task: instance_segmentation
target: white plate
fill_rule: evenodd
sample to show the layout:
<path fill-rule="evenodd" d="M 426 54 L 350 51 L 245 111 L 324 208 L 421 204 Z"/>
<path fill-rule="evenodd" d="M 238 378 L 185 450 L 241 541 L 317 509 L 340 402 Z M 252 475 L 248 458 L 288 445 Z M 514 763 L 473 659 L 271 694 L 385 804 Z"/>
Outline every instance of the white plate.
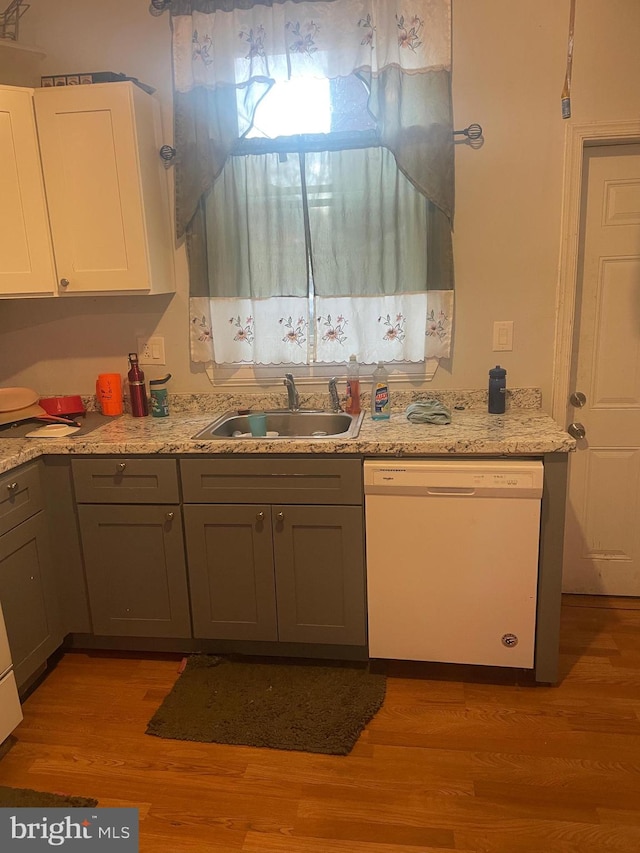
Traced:
<path fill-rule="evenodd" d="M 26 437 L 43 438 L 49 437 L 52 438 L 64 437 L 75 433 L 79 431 L 80 427 L 75 427 L 55 423 L 57 424 L 49 424 L 32 431 L 26 434 Z"/>
<path fill-rule="evenodd" d="M 39 396 L 35 390 L 27 388 L 17 387 L 11 387 L 7 388 L 0 388 L 0 412 L 13 412 L 30 406 L 38 402 Z"/>

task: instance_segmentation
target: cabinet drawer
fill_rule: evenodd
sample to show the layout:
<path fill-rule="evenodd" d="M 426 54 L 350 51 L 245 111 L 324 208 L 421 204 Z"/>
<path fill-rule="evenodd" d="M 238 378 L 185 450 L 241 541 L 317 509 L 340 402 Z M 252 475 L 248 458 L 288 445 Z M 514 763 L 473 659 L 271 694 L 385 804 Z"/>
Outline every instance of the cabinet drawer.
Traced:
<path fill-rule="evenodd" d="M 156 503 L 179 503 L 179 495 L 176 460 L 170 459 L 130 459 L 116 456 L 102 459 L 72 459 L 72 468 L 76 499 L 80 503 Z"/>
<path fill-rule="evenodd" d="M 0 478 L 0 536 L 40 511 L 43 507 L 43 500 L 40 476 L 40 463 L 35 463 L 18 469 Z"/>
<path fill-rule="evenodd" d="M 181 460 L 181 473 L 184 501 L 191 503 L 269 503 L 273 502 L 295 504 L 362 504 L 362 467 L 360 459 L 255 459 L 234 457 L 227 459 L 191 459 Z"/>

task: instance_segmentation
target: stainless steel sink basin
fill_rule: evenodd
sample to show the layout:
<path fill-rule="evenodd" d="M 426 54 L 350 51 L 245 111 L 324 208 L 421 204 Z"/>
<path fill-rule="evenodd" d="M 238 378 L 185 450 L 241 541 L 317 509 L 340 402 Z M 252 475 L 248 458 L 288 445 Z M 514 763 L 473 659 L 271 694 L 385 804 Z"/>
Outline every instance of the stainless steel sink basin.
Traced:
<path fill-rule="evenodd" d="M 247 415 L 240 415 L 236 412 L 226 412 L 194 436 L 193 439 L 223 439 L 236 438 L 240 440 L 269 440 L 299 438 L 321 439 L 326 438 L 353 438 L 357 437 L 364 414 L 352 415 L 342 412 L 318 411 L 266 411 L 267 425 L 267 436 L 259 438 L 251 436 Z"/>

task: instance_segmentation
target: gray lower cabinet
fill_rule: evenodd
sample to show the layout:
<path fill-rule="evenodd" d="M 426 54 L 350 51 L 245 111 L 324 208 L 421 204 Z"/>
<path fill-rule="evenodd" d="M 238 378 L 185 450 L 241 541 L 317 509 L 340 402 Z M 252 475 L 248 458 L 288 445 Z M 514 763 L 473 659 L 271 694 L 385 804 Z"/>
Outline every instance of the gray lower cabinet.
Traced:
<path fill-rule="evenodd" d="M 49 656 L 61 645 L 63 638 L 59 615 L 59 608 L 50 553 L 50 542 L 47 521 L 43 510 L 39 462 L 15 471 L 0 480 L 0 529 L 6 531 L 0 537 L 0 593 L 16 680 L 19 688 L 27 686 L 44 666 Z"/>
<path fill-rule="evenodd" d="M 366 614 L 362 464 L 360 459 L 274 457 L 258 458 L 221 457 L 180 459 L 179 470 L 175 459 L 106 457 L 71 460 L 92 632 L 96 637 L 166 638 L 362 647 L 366 645 Z"/>
<path fill-rule="evenodd" d="M 87 586 L 94 634 L 108 636 L 153 637 L 190 637 L 191 631 L 180 510 L 179 506 L 129 505 L 98 505 L 78 506 Z"/>
<path fill-rule="evenodd" d="M 185 502 L 184 516 L 194 636 L 202 639 L 239 640 L 266 640 L 293 643 L 364 646 L 366 642 L 366 620 L 362 494 L 360 463 L 356 460 L 217 460 L 181 461 L 183 490 Z M 254 503 L 257 494 L 273 499 L 282 496 L 283 502 Z M 323 494 L 328 505 L 319 503 Z"/>
<path fill-rule="evenodd" d="M 113 457 L 73 459 L 72 468 L 93 634 L 100 636 L 149 638 L 191 638 L 191 624 L 176 459 Z"/>

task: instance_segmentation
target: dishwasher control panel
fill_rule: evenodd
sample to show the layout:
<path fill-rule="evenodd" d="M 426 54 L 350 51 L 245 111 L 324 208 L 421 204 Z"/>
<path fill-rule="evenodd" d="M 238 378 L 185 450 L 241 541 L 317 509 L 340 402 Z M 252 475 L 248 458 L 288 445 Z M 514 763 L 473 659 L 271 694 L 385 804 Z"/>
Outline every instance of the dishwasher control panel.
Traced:
<path fill-rule="evenodd" d="M 366 461 L 364 468 L 365 493 L 373 494 L 384 493 L 433 495 L 449 494 L 483 496 L 540 497 L 542 493 L 543 477 L 543 464 L 539 461 L 512 462 L 478 460 L 474 462 L 453 460 L 445 462 L 424 460 L 417 460 L 400 464 L 377 461 Z"/>

